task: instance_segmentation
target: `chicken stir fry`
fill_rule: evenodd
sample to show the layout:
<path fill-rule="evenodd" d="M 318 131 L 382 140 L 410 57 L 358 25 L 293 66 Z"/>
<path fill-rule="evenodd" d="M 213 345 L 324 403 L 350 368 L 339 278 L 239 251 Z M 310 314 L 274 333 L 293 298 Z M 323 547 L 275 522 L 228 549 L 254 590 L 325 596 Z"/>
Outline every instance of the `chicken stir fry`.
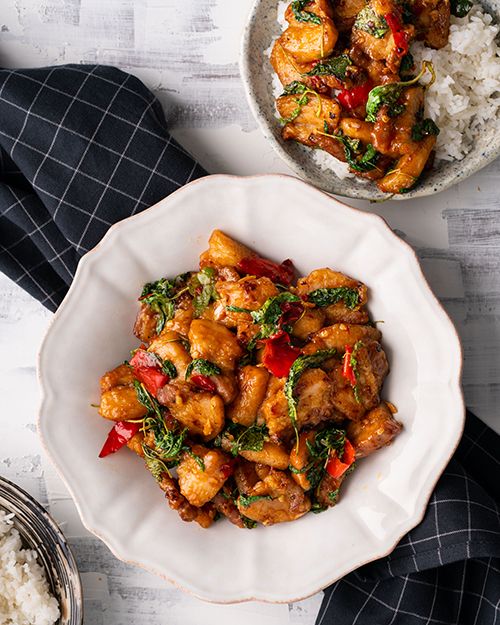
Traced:
<path fill-rule="evenodd" d="M 357 280 L 328 268 L 318 269 L 297 280 L 291 260 L 277 264 L 260 256 L 217 229 L 210 237 L 208 250 L 201 254 L 199 270 L 146 284 L 139 299 L 140 306 L 133 332 L 141 343 L 126 362 L 101 376 L 100 416 L 115 422 L 100 454 L 102 458 L 126 446 L 141 457 L 171 506 L 184 521 L 194 521 L 206 529 L 221 515 L 240 528 L 294 521 L 310 511 L 321 512 L 338 503 L 340 486 L 357 461 L 392 442 L 403 426 L 394 418 L 395 407 L 381 399 L 381 388 L 390 367 L 380 342 L 381 334 L 368 317 L 368 288 Z M 317 3 L 323 19 L 332 19 L 327 3 Z"/>
<path fill-rule="evenodd" d="M 434 76 L 432 65 L 425 61 L 420 71 L 415 65 L 409 49 L 412 40 L 421 39 L 427 46 L 438 49 L 444 47 L 448 41 L 450 18 L 450 0 L 340 0 L 293 0 L 284 14 L 289 25 L 273 45 L 271 63 L 283 86 L 283 93 L 275 102 L 283 125 L 282 134 L 283 140 L 293 140 L 312 148 L 321 149 L 349 165 L 350 173 L 375 181 L 380 190 L 389 194 L 404 193 L 413 188 L 425 170 L 432 166 L 434 146 L 439 129 L 431 119 L 424 119 L 424 91 Z"/>

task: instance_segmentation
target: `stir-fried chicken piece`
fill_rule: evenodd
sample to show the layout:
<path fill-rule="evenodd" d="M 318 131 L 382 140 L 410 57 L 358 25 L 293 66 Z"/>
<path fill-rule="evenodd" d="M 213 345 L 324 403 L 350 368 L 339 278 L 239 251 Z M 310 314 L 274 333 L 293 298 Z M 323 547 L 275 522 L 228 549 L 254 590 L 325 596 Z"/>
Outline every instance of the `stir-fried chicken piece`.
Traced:
<path fill-rule="evenodd" d="M 357 296 L 358 302 L 353 308 L 346 305 L 345 299 L 341 299 L 337 302 L 324 307 L 327 322 L 332 323 L 341 322 L 359 324 L 363 324 L 368 322 L 368 314 L 364 308 L 367 301 L 367 287 L 360 282 L 351 278 L 340 272 L 334 271 L 328 268 L 313 270 L 309 275 L 298 280 L 296 292 L 301 296 L 307 295 L 319 289 L 348 289 L 355 292 L 353 295 Z"/>
<path fill-rule="evenodd" d="M 260 479 L 256 471 L 256 465 L 253 463 L 245 460 L 239 459 L 235 467 L 234 473 L 234 477 L 239 493 L 247 494 L 251 492 Z"/>
<path fill-rule="evenodd" d="M 177 481 L 166 473 L 163 473 L 159 482 L 159 486 L 165 493 L 166 498 L 171 508 L 177 511 L 181 519 L 186 522 L 196 521 L 202 528 L 208 528 L 214 521 L 216 513 L 214 506 L 210 503 L 206 504 L 200 508 L 191 505 L 183 495 L 179 491 Z"/>
<path fill-rule="evenodd" d="M 322 369 L 308 369 L 301 375 L 294 390 L 294 396 L 296 400 L 297 420 L 297 427 L 300 429 L 306 426 L 313 426 L 327 419 L 338 420 L 339 416 L 334 407 L 331 394 L 333 389 L 331 380 Z M 271 436 L 281 440 L 288 440 L 293 434 L 293 426 L 290 418 L 288 404 L 284 392 L 285 381 L 274 377 L 270 379 L 265 399 L 261 407 L 259 414 L 265 421 Z"/>
<path fill-rule="evenodd" d="M 436 143 L 436 135 L 428 135 L 419 142 L 415 142 L 412 146 L 412 151 L 408 153 L 403 154 L 395 164 L 395 168 L 387 173 L 377 184 L 380 190 L 386 193 L 402 193 L 412 188 L 418 180 L 427 163 Z"/>
<path fill-rule="evenodd" d="M 294 140 L 310 147 L 320 147 L 341 160 L 345 160 L 342 144 L 336 139 L 325 135 L 325 123 L 330 135 L 338 125 L 341 110 L 339 104 L 334 100 L 324 95 L 307 93 L 300 95 L 291 95 L 281 96 L 277 101 L 277 108 L 283 120 L 288 120 L 282 130 L 282 137 L 286 140 Z M 305 104 L 300 104 L 305 101 Z"/>
<path fill-rule="evenodd" d="M 367 411 L 379 404 L 379 394 L 383 381 L 387 374 L 389 369 L 385 353 L 378 342 L 367 340 L 356 344 L 354 354 L 356 361 L 356 385 L 353 387 L 343 374 L 343 365 L 339 364 L 331 371 L 330 376 L 334 386 L 332 401 L 335 408 L 346 417 L 353 420 L 360 420 Z"/>
<path fill-rule="evenodd" d="M 263 277 L 257 278 L 251 277 L 247 277 L 234 282 L 230 281 L 216 282 L 216 288 L 219 298 L 215 304 L 214 319 L 228 327 L 236 327 L 241 324 L 252 324 L 252 319 L 249 313 L 228 311 L 227 307 L 232 306 L 252 311 L 259 309 L 269 298 L 278 294 L 278 290 L 274 284 L 269 278 Z"/>
<path fill-rule="evenodd" d="M 157 335 L 157 330 L 158 314 L 153 311 L 147 304 L 141 304 L 140 308 L 137 314 L 133 330 L 134 335 L 143 342 L 147 344 Z"/>
<path fill-rule="evenodd" d="M 239 393 L 235 400 L 228 408 L 226 416 L 234 422 L 249 427 L 256 421 L 258 411 L 264 399 L 266 392 L 269 375 L 268 371 L 262 367 L 248 365 L 241 368 L 238 373 Z"/>
<path fill-rule="evenodd" d="M 308 512 L 311 506 L 310 500 L 288 474 L 282 471 L 256 464 L 256 470 L 259 480 L 250 491 L 242 494 L 237 501 L 237 505 L 241 514 L 255 521 L 260 522 L 267 526 L 277 523 L 295 520 Z"/>
<path fill-rule="evenodd" d="M 353 27 L 351 38 L 352 47 L 359 49 L 373 60 L 384 61 L 390 72 L 397 73 L 404 53 L 400 48 L 391 29 L 384 18 L 390 14 L 396 16 L 401 25 L 401 30 L 408 44 L 415 36 L 415 27 L 410 24 L 403 24 L 400 17 L 400 10 L 398 4 L 389 0 L 371 0 L 358 15 Z"/>
<path fill-rule="evenodd" d="M 300 432 L 298 445 L 293 445 L 290 455 L 290 467 L 294 468 L 291 474 L 293 479 L 305 492 L 311 489 L 312 485 L 307 475 L 307 468 L 310 462 L 310 454 L 309 447 L 313 442 L 316 435 L 316 431 Z"/>
<path fill-rule="evenodd" d="M 233 499 L 231 490 L 225 485 L 221 491 L 213 498 L 213 504 L 215 508 L 220 514 L 225 516 L 230 522 L 240 528 L 244 528 L 245 524 L 241 515 Z"/>
<path fill-rule="evenodd" d="M 285 380 L 272 376 L 269 380 L 264 400 L 259 411 L 259 417 L 264 420 L 268 428 L 270 436 L 279 439 L 286 439 L 292 435 L 293 429 L 288 412 L 288 406 L 284 391 Z"/>
<path fill-rule="evenodd" d="M 280 37 L 275 43 L 270 56 L 270 60 L 274 70 L 283 86 L 285 86 L 295 81 L 304 82 L 304 75 L 311 69 L 311 64 L 298 63 L 284 48 Z"/>
<path fill-rule="evenodd" d="M 222 451 L 205 447 L 201 445 L 193 445 L 189 451 L 184 453 L 177 468 L 178 480 L 181 494 L 194 506 L 200 507 L 212 499 L 221 488 L 232 472 L 231 459 Z"/>
<path fill-rule="evenodd" d="M 450 22 L 450 0 L 414 0 L 412 4 L 412 12 L 416 17 L 415 24 L 417 31 L 417 38 L 424 40 L 425 44 L 432 48 L 439 49 L 445 46 L 448 42 Z"/>
<path fill-rule="evenodd" d="M 100 388 L 102 393 L 108 391 L 117 386 L 133 386 L 134 379 L 131 367 L 125 364 L 121 364 L 115 368 L 105 373 L 100 380 Z"/>
<path fill-rule="evenodd" d="M 307 63 L 327 57 L 332 53 L 338 38 L 338 33 L 332 18 L 332 12 L 329 0 L 312 0 L 305 6 L 304 11 L 315 16 L 316 20 L 299 21 L 296 17 L 291 3 L 285 13 L 285 18 L 288 22 L 289 26 L 279 39 L 284 50 L 299 63 Z"/>
<path fill-rule="evenodd" d="M 147 350 L 156 354 L 164 360 L 170 360 L 176 368 L 178 376 L 183 379 L 185 375 L 187 367 L 191 361 L 191 358 L 183 343 L 182 336 L 176 332 L 165 330 L 162 334 L 153 340 Z"/>
<path fill-rule="evenodd" d="M 313 368 L 305 371 L 300 377 L 294 391 L 294 395 L 297 400 L 297 423 L 299 428 L 306 426 L 311 427 L 316 425 L 322 421 L 330 419 L 338 420 L 338 416 L 335 413 L 331 397 L 333 388 L 331 381 L 326 373 L 321 369 Z"/>
<path fill-rule="evenodd" d="M 117 386 L 102 394 L 99 410 L 99 414 L 105 418 L 115 421 L 132 420 L 139 419 L 145 416 L 147 409 L 138 401 L 137 394 L 134 387 L 128 386 Z"/>
<path fill-rule="evenodd" d="M 144 457 L 144 452 L 142 446 L 144 441 L 144 436 L 141 432 L 137 432 L 127 443 L 127 447 L 135 453 L 141 457 Z"/>
<path fill-rule="evenodd" d="M 345 476 L 345 474 L 338 478 L 334 478 L 326 472 L 322 478 L 315 492 L 315 500 L 324 508 L 332 507 L 338 502 L 340 486 Z"/>
<path fill-rule="evenodd" d="M 336 349 L 340 355 L 343 354 L 346 345 L 352 346 L 358 341 L 367 341 L 372 340 L 379 341 L 381 337 L 381 332 L 377 329 L 371 326 L 365 325 L 358 325 L 343 323 L 338 323 L 324 328 L 312 335 L 311 340 L 304 348 L 304 353 L 311 354 L 321 349 Z"/>
<path fill-rule="evenodd" d="M 176 332 L 183 337 L 187 337 L 190 325 L 192 321 L 194 313 L 192 303 L 182 301 L 176 309 L 175 313 L 173 318 L 165 323 L 165 330 Z"/>
<path fill-rule="evenodd" d="M 193 359 L 206 359 L 220 367 L 223 370 L 230 371 L 234 369 L 237 360 L 243 355 L 243 351 L 239 345 L 235 335 L 228 329 L 217 322 L 203 319 L 195 319 L 192 323 L 188 335 L 191 355 Z"/>
<path fill-rule="evenodd" d="M 238 452 L 246 460 L 283 470 L 287 469 L 289 465 L 289 455 L 284 446 L 270 441 L 263 442 L 263 449 L 259 451 L 253 451 L 245 450 Z"/>
<path fill-rule="evenodd" d="M 239 391 L 237 381 L 233 374 L 221 374 L 217 375 L 208 376 L 215 386 L 216 392 L 220 395 L 224 402 L 224 404 L 231 404 L 236 397 Z"/>
<path fill-rule="evenodd" d="M 194 435 L 199 435 L 206 441 L 214 438 L 222 429 L 224 425 L 224 403 L 220 396 L 207 392 L 198 392 L 193 390 L 189 384 L 180 381 L 168 384 L 158 391 L 158 401 L 169 409 L 175 419 L 188 428 L 189 432 Z"/>
<path fill-rule="evenodd" d="M 347 436 L 354 447 L 358 458 L 367 456 L 384 446 L 390 444 L 392 441 L 402 429 L 401 423 L 395 419 L 391 411 L 385 402 L 381 402 L 377 407 L 369 411 L 361 421 L 349 423 L 347 427 Z"/>
<path fill-rule="evenodd" d="M 316 308 L 306 308 L 302 316 L 292 325 L 292 335 L 297 338 L 305 341 L 309 336 L 323 327 L 325 319 L 325 313 L 322 309 Z"/>
<path fill-rule="evenodd" d="M 365 6 L 365 0 L 337 0 L 332 3 L 332 8 L 335 24 L 340 32 L 346 32 L 350 31 L 355 21 L 358 14 Z"/>
<path fill-rule="evenodd" d="M 220 230 L 214 230 L 209 239 L 209 248 L 200 255 L 200 267 L 214 264 L 222 266 L 236 267 L 240 261 L 244 258 L 256 256 L 255 252 L 242 244 L 236 241 Z"/>

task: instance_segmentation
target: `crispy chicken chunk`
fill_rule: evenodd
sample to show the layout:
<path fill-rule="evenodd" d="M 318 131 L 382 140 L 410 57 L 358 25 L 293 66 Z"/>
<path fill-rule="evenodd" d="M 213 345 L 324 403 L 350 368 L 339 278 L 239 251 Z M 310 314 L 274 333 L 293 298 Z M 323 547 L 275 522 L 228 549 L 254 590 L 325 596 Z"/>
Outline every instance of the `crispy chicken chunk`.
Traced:
<path fill-rule="evenodd" d="M 279 40 L 283 48 L 296 62 L 307 63 L 327 57 L 332 53 L 338 38 L 338 32 L 333 21 L 331 7 L 328 0 L 312 0 L 305 7 L 305 11 L 314 15 L 321 20 L 320 24 L 309 21 L 298 21 L 290 4 L 285 13 L 285 18 L 290 25 L 281 36 Z"/>
<path fill-rule="evenodd" d="M 351 278 L 343 273 L 334 271 L 328 268 L 313 270 L 309 275 L 298 280 L 296 290 L 298 295 L 303 296 L 319 289 L 346 288 L 357 292 L 359 303 L 354 309 L 349 308 L 343 300 L 325 307 L 324 311 L 326 315 L 326 319 L 328 323 L 335 323 L 339 322 L 363 324 L 368 322 L 368 314 L 364 308 L 367 301 L 367 287 L 360 282 Z"/>
<path fill-rule="evenodd" d="M 217 436 L 224 426 L 224 404 L 221 397 L 208 392 L 198 392 L 193 390 L 189 384 L 180 381 L 167 384 L 158 391 L 158 401 L 169 409 L 173 417 L 188 429 L 191 434 L 200 436 L 207 441 Z"/>
<path fill-rule="evenodd" d="M 211 235 L 209 241 L 209 248 L 200 255 L 200 267 L 213 264 L 223 266 L 235 267 L 243 258 L 256 256 L 255 252 L 242 244 L 236 241 L 220 230 L 214 230 Z"/>
<path fill-rule="evenodd" d="M 246 460 L 283 470 L 287 469 L 289 465 L 289 455 L 285 448 L 282 445 L 269 441 L 264 442 L 262 450 L 258 451 L 240 451 L 239 454 Z"/>
<path fill-rule="evenodd" d="M 166 473 L 163 473 L 159 485 L 164 492 L 167 500 L 171 508 L 177 511 L 181 519 L 186 522 L 196 521 L 202 527 L 206 529 L 213 523 L 217 511 L 211 503 L 206 504 L 200 508 L 191 505 L 184 496 L 180 493 L 177 481 Z"/>
<path fill-rule="evenodd" d="M 297 338 L 306 341 L 309 336 L 323 327 L 325 319 L 325 313 L 322 309 L 316 308 L 306 308 L 303 314 L 298 321 L 295 322 L 292 327 L 292 335 Z"/>
<path fill-rule="evenodd" d="M 137 395 L 134 387 L 126 386 L 117 386 L 102 394 L 99 410 L 99 414 L 105 418 L 115 421 L 131 420 L 140 419 L 147 413 L 147 409 L 138 401 Z"/>
<path fill-rule="evenodd" d="M 147 344 L 157 335 L 157 326 L 158 314 L 153 311 L 147 304 L 142 303 L 138 312 L 135 322 L 133 332 L 138 339 Z"/>
<path fill-rule="evenodd" d="M 355 449 L 357 457 L 364 457 L 370 454 L 384 446 L 390 444 L 392 441 L 402 429 L 402 424 L 395 419 L 391 411 L 385 402 L 381 402 L 377 407 L 369 411 L 361 421 L 355 422 L 350 422 L 347 427 L 347 435 Z"/>
<path fill-rule="evenodd" d="M 227 281 L 216 283 L 216 290 L 219 296 L 215 306 L 214 315 L 215 320 L 218 321 L 228 327 L 236 327 L 241 324 L 252 324 L 252 319 L 249 313 L 228 311 L 227 306 L 233 306 L 246 309 L 250 311 L 254 311 L 258 309 L 270 298 L 278 294 L 278 290 L 274 284 L 269 278 L 263 277 L 257 278 L 251 277 L 247 277 L 235 282 Z"/>
<path fill-rule="evenodd" d="M 306 94 L 307 104 L 300 105 L 299 101 L 304 95 L 287 95 L 277 98 L 277 109 L 282 118 L 288 121 L 283 128 L 282 137 L 286 140 L 294 140 L 310 147 L 319 147 L 341 160 L 345 161 L 345 154 L 341 143 L 336 139 L 324 135 L 326 122 L 330 134 L 338 125 L 341 110 L 339 104 L 331 98 L 318 94 Z"/>
<path fill-rule="evenodd" d="M 105 373 L 100 380 L 101 393 L 108 391 L 117 386 L 133 386 L 134 378 L 132 368 L 126 364 L 122 364 L 117 367 Z"/>
<path fill-rule="evenodd" d="M 412 6 L 413 13 L 416 17 L 415 25 L 417 30 L 417 38 L 424 40 L 425 44 L 432 48 L 439 49 L 445 46 L 448 41 L 450 22 L 450 0 L 414 0 Z"/>
<path fill-rule="evenodd" d="M 344 323 L 338 323 L 325 327 L 312 335 L 311 342 L 305 346 L 304 351 L 307 355 L 314 353 L 320 349 L 337 349 L 340 354 L 343 353 L 346 345 L 352 346 L 358 341 L 380 340 L 381 334 L 379 330 L 373 327 L 365 325 L 356 325 Z"/>
<path fill-rule="evenodd" d="M 223 370 L 230 371 L 234 369 L 236 362 L 243 354 L 243 350 L 239 345 L 236 337 L 231 331 L 217 322 L 203 319 L 195 319 L 191 324 L 188 336 L 190 344 L 191 355 L 193 359 L 205 359 L 211 361 Z"/>
<path fill-rule="evenodd" d="M 350 31 L 358 14 L 365 6 L 365 0 L 337 0 L 332 3 L 332 10 L 336 26 L 340 32 L 345 32 Z"/>
<path fill-rule="evenodd" d="M 178 480 L 181 494 L 194 506 L 200 507 L 212 499 L 225 483 L 232 471 L 230 458 L 220 450 L 209 449 L 201 445 L 192 445 L 190 452 L 185 452 L 177 468 Z"/>
<path fill-rule="evenodd" d="M 357 361 L 356 370 L 356 377 L 357 381 L 355 390 L 342 374 L 343 365 L 339 363 L 330 373 L 330 377 L 333 383 L 334 389 L 332 400 L 334 407 L 347 418 L 354 420 L 362 419 L 366 411 L 379 404 L 379 393 L 389 368 L 385 354 L 378 342 L 369 340 L 358 343 L 354 355 Z"/>
<path fill-rule="evenodd" d="M 164 330 L 161 335 L 154 339 L 149 346 L 148 351 L 155 353 L 164 360 L 170 360 L 176 368 L 178 376 L 183 379 L 185 375 L 187 367 L 192 360 L 182 341 L 182 336 L 176 332 L 168 330 Z"/>
<path fill-rule="evenodd" d="M 332 399 L 333 384 L 327 373 L 320 369 L 308 369 L 300 376 L 294 391 L 294 396 L 296 400 L 297 420 L 297 425 L 299 429 L 307 426 L 311 427 L 325 420 L 339 420 L 340 416 L 335 409 Z M 287 400 L 284 393 L 285 380 L 272 377 L 269 382 L 265 398 L 259 413 L 266 423 L 270 436 L 285 441 L 293 435 L 293 427 L 289 413 Z"/>
<path fill-rule="evenodd" d="M 240 497 L 237 501 L 237 505 L 241 514 L 255 521 L 260 522 L 267 526 L 277 523 L 295 520 L 308 512 L 311 505 L 310 501 L 303 491 L 292 479 L 287 473 L 268 467 L 263 468 L 262 465 L 255 465 L 259 480 L 251 490 L 243 494 L 248 497 L 257 496 L 257 500 L 250 500 Z"/>
<path fill-rule="evenodd" d="M 248 365 L 241 368 L 238 373 L 239 393 L 235 400 L 228 408 L 227 417 L 236 423 L 249 427 L 256 421 L 258 411 L 265 397 L 269 375 L 268 371 L 262 367 Z"/>
<path fill-rule="evenodd" d="M 334 478 L 326 472 L 325 473 L 316 490 L 315 497 L 316 495 L 316 501 L 324 508 L 332 507 L 338 502 L 340 486 L 344 478 L 345 474 L 338 478 Z"/>

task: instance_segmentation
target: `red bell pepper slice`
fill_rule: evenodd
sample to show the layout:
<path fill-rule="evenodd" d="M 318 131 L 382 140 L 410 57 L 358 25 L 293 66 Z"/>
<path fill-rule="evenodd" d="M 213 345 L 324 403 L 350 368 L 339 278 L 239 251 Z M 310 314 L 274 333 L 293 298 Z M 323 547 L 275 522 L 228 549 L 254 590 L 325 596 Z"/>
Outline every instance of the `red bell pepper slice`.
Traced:
<path fill-rule="evenodd" d="M 284 377 L 288 376 L 291 366 L 301 353 L 301 350 L 291 345 L 290 336 L 283 330 L 273 336 L 261 342 L 265 344 L 262 356 L 262 362 L 269 372 L 277 377 Z"/>
<path fill-rule="evenodd" d="M 396 47 L 397 55 L 401 57 L 406 55 L 408 53 L 409 47 L 407 34 L 399 17 L 396 13 L 386 13 L 384 17 L 392 33 Z"/>
<path fill-rule="evenodd" d="M 133 368 L 134 375 L 145 387 L 149 393 L 156 397 L 159 390 L 169 382 L 170 378 L 160 368 L 158 357 L 154 353 L 141 349 L 137 349 L 130 361 L 130 364 Z"/>
<path fill-rule="evenodd" d="M 140 430 L 142 423 L 135 423 L 124 421 L 117 421 L 110 431 L 104 444 L 99 454 L 99 458 L 102 458 L 119 450 Z"/>
<path fill-rule="evenodd" d="M 341 460 L 337 455 L 335 455 L 329 459 L 326 466 L 326 470 L 332 478 L 337 478 L 341 477 L 354 462 L 355 458 L 355 452 L 354 448 L 348 439 L 346 438 L 343 453 Z"/>
<path fill-rule="evenodd" d="M 204 375 L 200 374 L 195 374 L 190 377 L 190 382 L 202 389 L 211 392 L 215 392 L 217 387 L 215 383 L 208 377 Z"/>
<path fill-rule="evenodd" d="M 169 382 L 170 377 L 155 367 L 139 367 L 134 369 L 134 375 L 145 387 L 148 392 L 155 397 L 156 397 L 159 390 Z"/>
<path fill-rule="evenodd" d="M 368 80 L 363 84 L 356 86 L 351 89 L 344 89 L 336 96 L 343 108 L 352 110 L 359 106 L 366 105 L 368 98 L 368 96 L 373 86 L 372 82 Z"/>
<path fill-rule="evenodd" d="M 355 372 L 352 365 L 351 360 L 353 350 L 352 346 L 346 345 L 345 348 L 345 352 L 343 358 L 343 367 L 342 374 L 344 378 L 346 378 L 353 387 L 356 386 L 357 382 Z"/>
<path fill-rule="evenodd" d="M 280 323 L 280 326 L 293 324 L 295 322 L 301 317 L 304 311 L 304 307 L 301 302 L 294 301 L 296 302 L 285 302 L 281 303 L 280 307 L 282 312 L 279 323 Z"/>
<path fill-rule="evenodd" d="M 146 367 L 155 367 L 159 368 L 159 361 L 157 356 L 152 352 L 147 351 L 141 347 L 135 351 L 129 363 L 133 368 Z"/>
<path fill-rule="evenodd" d="M 237 265 L 237 269 L 243 273 L 260 277 L 267 277 L 274 282 L 288 286 L 290 285 L 294 277 L 295 269 L 292 261 L 288 259 L 279 264 L 264 258 L 258 257 L 245 257 Z"/>

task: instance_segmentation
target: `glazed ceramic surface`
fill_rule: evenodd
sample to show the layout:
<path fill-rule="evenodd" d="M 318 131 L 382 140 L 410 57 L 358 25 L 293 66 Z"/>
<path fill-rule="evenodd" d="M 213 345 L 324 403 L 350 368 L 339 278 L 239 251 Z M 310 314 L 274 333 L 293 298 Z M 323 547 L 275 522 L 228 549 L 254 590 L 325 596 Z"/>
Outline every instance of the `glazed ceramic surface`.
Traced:
<path fill-rule="evenodd" d="M 274 71 L 269 60 L 271 46 L 283 29 L 278 20 L 278 13 L 286 5 L 278 0 L 255 0 L 244 31 L 240 59 L 240 69 L 250 107 L 262 131 L 275 150 L 292 170 L 303 179 L 328 192 L 347 197 L 372 200 L 387 199 L 388 195 L 379 191 L 376 186 L 358 178 L 339 179 L 328 165 L 319 165 L 311 156 L 312 150 L 294 141 L 283 141 L 281 134 L 281 125 L 276 111 L 273 84 Z M 447 188 L 468 177 L 495 159 L 500 153 L 500 134 L 498 130 L 498 120 L 492 120 L 491 125 L 485 128 L 477 138 L 474 148 L 460 161 L 442 162 L 419 182 L 415 189 L 405 194 L 397 194 L 390 199 L 402 200 L 434 194 Z M 497 20 L 500 19 L 500 0 L 481 0 L 481 6 Z"/>
<path fill-rule="evenodd" d="M 40 504 L 27 493 L 16 485 L 4 478 L 0 478 L 0 508 L 15 515 L 13 519 L 14 526 L 19 532 L 25 548 L 34 549 L 37 553 L 37 561 L 45 570 L 51 594 L 57 598 L 61 615 L 56 625 L 81 625 L 83 621 L 83 606 L 81 585 L 77 566 L 65 538 L 55 522 Z"/>
<path fill-rule="evenodd" d="M 39 354 L 39 372 L 43 395 L 38 426 L 44 445 L 70 490 L 86 527 L 101 538 L 119 558 L 145 567 L 202 598 L 217 602 L 234 602 L 252 599 L 286 602 L 308 596 L 357 567 L 390 552 L 401 537 L 421 520 L 431 491 L 454 450 L 463 430 L 464 406 L 460 387 L 461 350 L 455 329 L 427 285 L 413 251 L 393 233 L 380 217 L 350 208 L 294 178 L 283 176 L 232 177 L 210 176 L 187 185 L 153 207 L 112 227 L 99 245 L 81 260 L 72 287 L 54 318 Z M 205 531 L 194 523 L 184 523 L 168 506 L 162 493 L 137 456 L 126 450 L 100 460 L 97 456 L 111 425 L 90 405 L 99 401 L 99 375 L 123 361 L 138 343 L 132 334 L 138 296 L 144 282 L 175 275 L 195 267 L 213 228 L 219 228 L 276 261 L 291 257 L 301 275 L 326 265 L 361 279 L 370 289 L 369 309 L 374 320 L 382 321 L 383 341 L 392 368 L 382 394 L 397 406 L 404 430 L 394 443 L 360 463 L 342 491 L 339 505 L 319 515 L 310 514 L 295 522 L 241 531 L 224 519 Z"/>

